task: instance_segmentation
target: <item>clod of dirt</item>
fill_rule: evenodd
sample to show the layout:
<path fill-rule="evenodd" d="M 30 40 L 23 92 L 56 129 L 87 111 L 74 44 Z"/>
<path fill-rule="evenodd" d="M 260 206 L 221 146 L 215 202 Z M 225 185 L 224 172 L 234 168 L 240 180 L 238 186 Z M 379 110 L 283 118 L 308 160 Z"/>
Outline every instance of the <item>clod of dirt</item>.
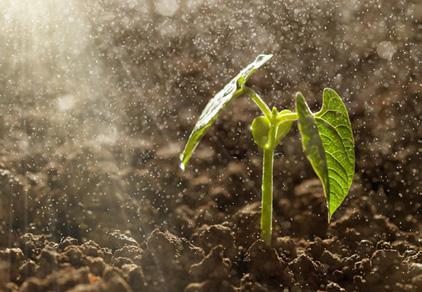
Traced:
<path fill-rule="evenodd" d="M 193 234 L 191 238 L 194 243 L 198 246 L 204 249 L 206 253 L 210 252 L 215 246 L 220 245 L 223 247 L 225 256 L 231 259 L 235 257 L 236 253 L 235 245 L 235 241 L 233 233 L 229 227 L 219 224 L 209 226 L 204 225 L 200 228 Z"/>
<path fill-rule="evenodd" d="M 72 245 L 76 245 L 78 244 L 78 240 L 74 238 L 67 236 L 60 241 L 58 249 L 63 250 L 67 247 Z"/>
<path fill-rule="evenodd" d="M 367 198 L 361 198 L 360 203 L 364 209 L 367 205 L 365 212 L 358 212 L 355 210 L 346 210 L 345 215 L 331 224 L 331 230 L 340 238 L 342 237 L 353 242 L 363 238 L 373 238 L 379 241 L 386 241 L 391 242 L 397 239 L 401 234 L 399 228 L 386 217 L 376 213 L 373 206 L 369 203 Z"/>
<path fill-rule="evenodd" d="M 344 289 L 338 284 L 334 282 L 330 282 L 329 284 L 328 282 L 327 288 L 326 286 L 327 292 L 345 292 L 346 290 Z"/>
<path fill-rule="evenodd" d="M 3 291 L 8 292 L 14 292 L 19 290 L 18 284 L 17 286 L 16 284 L 12 282 L 7 282 L 9 283 L 4 283 L 4 284 L 2 287 L 0 284 L 0 288 L 4 289 L 3 290 Z"/>
<path fill-rule="evenodd" d="M 102 275 L 106 268 L 106 263 L 105 263 L 103 258 L 99 257 L 92 257 L 88 256 L 85 261 L 90 270 L 90 271 L 93 275 L 100 276 Z"/>
<path fill-rule="evenodd" d="M 295 279 L 300 285 L 301 289 L 316 289 L 320 286 L 319 282 L 320 282 L 318 275 L 318 267 L 316 263 L 308 256 L 304 254 L 302 254 L 291 262 L 289 263 L 289 267 L 293 273 Z"/>
<path fill-rule="evenodd" d="M 292 281 L 292 276 L 287 267 L 287 265 L 277 253 L 276 249 L 270 247 L 261 240 L 258 240 L 250 246 L 246 254 L 245 261 L 248 267 L 250 272 L 253 277 L 260 281 L 268 280 L 272 280 L 276 282 L 280 285 L 280 283 L 287 287 L 291 285 Z"/>
<path fill-rule="evenodd" d="M 147 287 L 145 284 L 145 278 L 142 269 L 139 267 L 132 269 L 128 274 L 128 283 L 133 290 L 136 291 L 145 291 Z"/>
<path fill-rule="evenodd" d="M 392 249 L 389 249 L 385 250 L 378 250 L 372 255 L 371 260 L 373 267 L 373 269 L 378 271 L 381 275 L 386 273 L 390 268 L 397 267 L 402 262 L 403 258 L 399 253 L 398 251 Z"/>
<path fill-rule="evenodd" d="M 39 265 L 34 262 L 35 261 L 30 260 L 26 260 L 19 268 L 19 276 L 18 280 L 20 284 L 21 283 L 27 279 L 36 275 L 36 271 L 39 269 Z"/>
<path fill-rule="evenodd" d="M 255 203 L 248 204 L 238 210 L 233 216 L 233 221 L 230 223 L 234 225 L 232 228 L 235 232 L 235 236 L 239 245 L 243 247 L 248 247 L 259 238 L 260 230 L 259 224 L 260 220 L 260 202 L 253 202 Z"/>
<path fill-rule="evenodd" d="M 261 284 L 253 279 L 253 276 L 250 274 L 248 273 L 244 275 L 241 280 L 239 289 L 240 291 L 255 292 L 265 292 L 270 291 Z"/>
<path fill-rule="evenodd" d="M 112 262 L 113 266 L 119 268 L 123 269 L 124 266 L 133 265 L 133 261 L 131 259 L 124 257 L 116 257 L 118 258 L 113 258 Z"/>
<path fill-rule="evenodd" d="M 44 278 L 30 278 L 24 283 L 20 289 L 21 292 L 33 292 L 52 291 L 57 290 L 64 291 L 69 290 L 73 287 L 79 284 L 83 283 L 88 284 L 90 280 L 89 279 L 89 273 L 88 268 L 84 268 L 76 269 L 69 267 L 53 273 Z"/>
<path fill-rule="evenodd" d="M 357 254 L 358 254 L 364 257 L 369 257 L 373 252 L 375 248 L 374 243 L 368 240 L 360 240 L 360 241 L 357 246 L 356 250 Z"/>
<path fill-rule="evenodd" d="M 141 259 L 141 264 L 145 278 L 145 282 L 149 291 L 161 291 L 167 287 L 174 287 L 175 290 L 181 290 L 187 285 L 188 271 L 193 264 L 199 262 L 204 256 L 203 250 L 190 244 L 187 240 L 178 237 L 168 232 L 162 232 L 157 229 L 155 229 L 145 243 L 145 247 Z"/>
<path fill-rule="evenodd" d="M 412 278 L 411 283 L 412 281 L 412 283 L 418 291 L 422 289 L 422 274 L 421 274 L 419 275 L 418 275 Z"/>
<path fill-rule="evenodd" d="M 111 232 L 110 231 L 109 236 L 107 243 L 108 247 L 109 247 L 114 250 L 123 248 L 124 246 L 129 245 L 137 246 L 139 244 L 138 243 L 135 239 L 128 235 L 123 233 L 119 230 L 115 230 Z"/>
<path fill-rule="evenodd" d="M 192 283 L 187 286 L 184 290 L 184 292 L 212 292 L 216 291 L 227 292 L 233 292 L 238 291 L 238 290 L 227 282 L 226 281 L 214 280 L 206 280 L 206 281 L 198 283 Z"/>
<path fill-rule="evenodd" d="M 132 292 L 132 290 L 130 287 L 122 277 L 116 275 L 105 281 L 106 282 L 102 285 L 103 287 L 103 291 L 118 292 Z"/>
<path fill-rule="evenodd" d="M 274 245 L 279 253 L 282 254 L 289 259 L 294 259 L 297 255 L 296 245 L 294 241 L 291 237 L 285 237 L 279 237 L 275 240 Z"/>
<path fill-rule="evenodd" d="M 229 259 L 224 257 L 224 247 L 221 245 L 217 245 L 211 250 L 207 256 L 203 258 L 201 262 L 194 264 L 190 267 L 189 273 L 197 280 L 201 280 L 209 278 L 222 279 L 227 278 L 230 274 L 231 263 Z"/>
<path fill-rule="evenodd" d="M 334 254 L 327 250 L 324 250 L 322 254 L 320 259 L 321 263 L 322 263 L 328 266 L 328 271 L 331 272 L 332 272 L 338 269 L 342 266 L 342 262 L 338 255 Z"/>
<path fill-rule="evenodd" d="M 136 262 L 142 254 L 143 251 L 142 250 L 138 245 L 126 245 L 120 249 L 116 250 L 113 255 L 114 258 L 125 257 L 125 258 L 129 258 Z"/>
<path fill-rule="evenodd" d="M 72 245 L 66 247 L 63 254 L 66 256 L 69 263 L 76 268 L 81 267 L 85 264 L 85 256 L 83 253 L 82 249 L 76 246 Z"/>
<path fill-rule="evenodd" d="M 19 268 L 24 258 L 24 255 L 21 249 L 17 248 L 8 248 L 4 250 L 0 250 L 0 261 L 3 265 L 3 266 L 7 267 L 6 269 L 8 276 L 8 280 L 12 281 L 16 281 L 18 277 L 19 273 Z"/>
<path fill-rule="evenodd" d="M 366 258 L 362 259 L 362 260 L 355 262 L 353 269 L 354 270 L 356 274 L 368 274 L 370 271 L 372 267 L 372 263 L 370 259 Z"/>
<path fill-rule="evenodd" d="M 91 256 L 95 257 L 99 255 L 101 251 L 101 247 L 99 244 L 92 240 L 87 240 L 89 241 L 84 242 L 80 247 L 83 253 L 87 256 Z"/>
<path fill-rule="evenodd" d="M 307 250 L 308 253 L 312 255 L 313 258 L 318 259 L 320 258 L 326 246 L 319 236 L 314 239 L 314 241 L 310 242 L 306 250 Z"/>
<path fill-rule="evenodd" d="M 58 268 L 59 259 L 59 254 L 54 250 L 47 247 L 43 249 L 42 249 L 41 253 L 40 253 L 38 261 L 39 261 L 40 268 L 37 272 L 38 275 L 42 278 L 46 277 L 48 275 Z"/>

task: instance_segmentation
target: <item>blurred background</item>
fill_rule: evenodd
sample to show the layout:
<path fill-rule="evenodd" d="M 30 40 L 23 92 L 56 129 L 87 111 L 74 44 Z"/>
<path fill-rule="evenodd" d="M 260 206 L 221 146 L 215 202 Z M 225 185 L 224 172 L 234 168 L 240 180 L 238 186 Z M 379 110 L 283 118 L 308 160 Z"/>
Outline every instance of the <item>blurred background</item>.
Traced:
<path fill-rule="evenodd" d="M 243 67 L 261 53 L 273 53 L 273 59 L 256 73 L 250 84 L 271 105 L 292 109 L 294 92 L 301 90 L 314 110 L 319 109 L 323 87 L 333 87 L 343 98 L 349 110 L 356 144 L 356 177 L 349 196 L 333 219 L 352 228 L 360 226 L 355 235 L 359 239 L 371 237 L 374 243 L 395 234 L 413 234 L 411 245 L 420 245 L 421 219 L 421 115 L 422 5 L 415 0 L 339 0 L 274 1 L 180 0 L 70 0 L 0 0 L 0 247 L 21 246 L 23 234 L 43 234 L 49 240 L 58 242 L 69 236 L 81 242 L 93 240 L 101 245 L 114 247 L 116 233 L 143 242 L 156 227 L 191 241 L 200 226 L 227 223 L 236 235 L 245 228 L 236 221 L 240 214 L 259 211 L 261 155 L 253 142 L 247 126 L 259 112 L 245 96 L 230 105 L 203 140 L 186 172 L 178 170 L 178 156 L 200 112 L 210 98 Z M 302 152 L 295 127 L 277 150 L 275 168 L 275 231 L 277 235 L 310 240 L 341 235 L 327 226 L 320 187 Z M 382 229 L 389 224 L 395 226 L 390 233 Z M 256 236 L 242 244 L 247 248 Z M 388 222 L 380 227 L 377 220 Z"/>

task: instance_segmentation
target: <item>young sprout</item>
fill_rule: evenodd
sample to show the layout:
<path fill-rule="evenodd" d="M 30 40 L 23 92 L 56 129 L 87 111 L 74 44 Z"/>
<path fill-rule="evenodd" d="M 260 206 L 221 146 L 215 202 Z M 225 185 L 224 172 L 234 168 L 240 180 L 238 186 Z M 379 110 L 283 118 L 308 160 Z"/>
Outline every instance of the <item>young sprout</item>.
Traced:
<path fill-rule="evenodd" d="M 304 152 L 312 167 L 322 184 L 328 208 L 328 221 L 347 196 L 353 179 L 355 168 L 354 142 L 351 125 L 346 107 L 339 96 L 333 89 L 325 88 L 323 92 L 322 109 L 316 113 L 311 112 L 303 95 L 299 92 L 295 95 L 296 103 L 296 113 L 286 109 L 279 111 L 274 106 L 271 110 L 257 93 L 245 85 L 253 73 L 273 56 L 261 54 L 235 77 L 209 101 L 199 118 L 180 157 L 180 166 L 183 171 L 193 152 L 208 128 L 214 123 L 222 109 L 235 98 L 243 94 L 248 95 L 261 110 L 262 115 L 257 117 L 252 121 L 251 128 L 252 136 L 255 143 L 263 152 L 261 219 L 260 226 L 262 239 L 269 245 L 271 244 L 272 230 L 273 173 L 274 150 L 291 128 L 293 122 L 297 122 Z"/>

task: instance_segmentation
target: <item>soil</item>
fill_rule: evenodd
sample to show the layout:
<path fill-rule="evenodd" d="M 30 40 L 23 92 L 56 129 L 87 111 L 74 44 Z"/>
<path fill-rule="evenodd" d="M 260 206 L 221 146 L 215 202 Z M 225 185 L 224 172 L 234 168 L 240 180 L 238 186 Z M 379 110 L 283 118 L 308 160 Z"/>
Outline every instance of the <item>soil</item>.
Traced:
<path fill-rule="evenodd" d="M 0 96 L 12 96 L 0 104 L 0 291 L 7 291 L 380 291 L 422 291 L 422 218 L 420 141 L 422 137 L 420 96 L 422 80 L 420 71 L 422 6 L 414 1 L 338 1 L 335 7 L 331 1 L 246 1 L 240 7 L 237 1 L 179 1 L 173 14 L 154 3 L 125 5 L 116 1 L 92 1 L 78 4 L 94 34 L 89 47 L 97 52 L 103 67 L 107 96 L 100 105 L 96 99 L 82 99 L 68 116 L 57 113 L 53 97 L 62 92 L 56 83 L 29 89 L 24 86 L 9 86 L 5 80 L 17 73 L 10 66 L 0 78 Z M 315 109 L 319 106 L 322 87 L 334 87 L 344 98 L 349 108 L 356 144 L 356 175 L 348 197 L 329 223 L 321 186 L 302 153 L 296 130 L 289 134 L 277 150 L 275 164 L 273 243 L 268 247 L 259 237 L 261 154 L 253 143 L 248 126 L 258 111 L 246 98 L 239 98 L 223 113 L 197 149 L 187 170 L 182 173 L 178 168 L 179 153 L 204 104 L 237 70 L 261 52 L 272 52 L 275 59 L 252 79 L 251 86 L 262 94 L 263 98 L 280 107 L 290 107 L 294 91 L 301 90 Z M 94 138 L 97 132 L 112 125 L 119 134 Z M 34 96 L 29 102 L 23 96 Z"/>

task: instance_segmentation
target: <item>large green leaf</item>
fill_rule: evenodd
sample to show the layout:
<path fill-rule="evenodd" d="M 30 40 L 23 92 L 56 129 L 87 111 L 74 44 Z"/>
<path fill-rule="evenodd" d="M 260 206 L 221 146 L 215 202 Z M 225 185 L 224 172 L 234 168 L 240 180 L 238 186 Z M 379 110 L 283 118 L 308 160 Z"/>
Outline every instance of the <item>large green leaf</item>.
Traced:
<path fill-rule="evenodd" d="M 204 109 L 191 133 L 187 143 L 180 157 L 180 165 L 181 169 L 184 169 L 192 154 L 195 149 L 208 128 L 214 123 L 222 109 L 233 99 L 242 93 L 244 85 L 254 72 L 271 58 L 272 55 L 261 54 L 250 64 L 246 67 L 235 77 L 220 91 L 210 100 Z"/>
<path fill-rule="evenodd" d="M 323 104 L 321 109 L 317 114 L 312 114 L 302 94 L 297 94 L 296 99 L 296 107 L 298 115 L 299 128 L 302 139 L 303 149 L 315 172 L 322 182 L 324 191 L 328 202 L 329 219 L 341 204 L 347 195 L 351 185 L 355 170 L 355 164 L 354 143 L 351 125 L 346 107 L 339 96 L 334 90 L 326 88 L 323 93 Z"/>

